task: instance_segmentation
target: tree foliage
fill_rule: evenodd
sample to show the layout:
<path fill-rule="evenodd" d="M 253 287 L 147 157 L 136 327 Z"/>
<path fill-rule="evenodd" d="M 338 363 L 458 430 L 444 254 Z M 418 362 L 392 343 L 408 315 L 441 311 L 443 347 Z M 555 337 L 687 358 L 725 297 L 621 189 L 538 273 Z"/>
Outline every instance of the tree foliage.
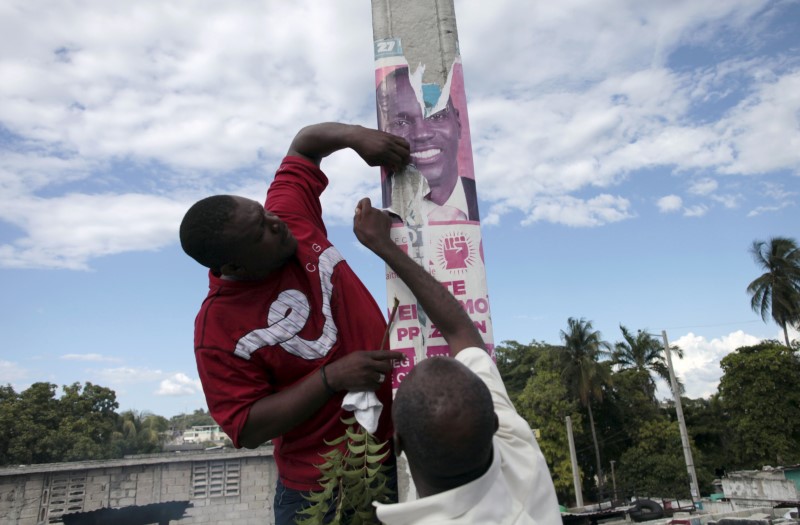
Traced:
<path fill-rule="evenodd" d="M 601 480 L 601 470 L 608 472 L 611 460 L 615 460 L 619 496 L 632 496 L 634 488 L 640 496 L 688 496 L 689 484 L 674 404 L 655 403 L 653 378 L 669 378 L 660 341 L 641 330 L 634 333 L 622 326 L 623 340 L 615 343 L 614 370 L 605 358 L 608 346 L 587 320 L 569 319 L 569 328 L 562 333 L 563 347 L 534 342 L 527 345 L 507 340 L 498 349 L 498 367 L 519 412 L 540 434 L 538 441 L 547 461 L 561 502 L 573 501 L 572 473 L 565 424 L 565 415 L 571 415 L 584 498 L 604 497 L 595 493 L 594 479 Z M 800 345 L 788 348 L 775 341 L 765 341 L 756 346 L 739 348 L 721 361 L 723 374 L 718 393 L 706 399 L 681 398 L 701 494 L 713 491 L 712 480 L 730 470 L 800 463 Z M 601 464 L 596 453 L 602 449 L 605 462 Z"/>
<path fill-rule="evenodd" d="M 114 390 L 87 382 L 83 385 L 76 383 L 61 387 L 62 393 L 58 398 L 58 385 L 39 381 L 18 394 L 10 385 L 0 386 L 0 465 L 32 464 L 119 458 L 129 454 L 160 452 L 169 421 L 160 416 L 129 411 L 117 414 L 118 405 Z"/>
<path fill-rule="evenodd" d="M 800 463 L 800 359 L 797 351 L 786 347 L 775 341 L 766 341 L 754 346 L 741 347 L 721 360 L 720 365 L 723 371 L 719 389 L 722 405 L 727 415 L 730 440 L 729 454 L 734 466 L 745 468 L 759 468 L 764 465 L 787 465 Z"/>
<path fill-rule="evenodd" d="M 63 387 L 64 393 L 60 399 L 56 397 L 57 388 L 55 384 L 40 382 L 32 385 L 24 391 L 18 394 L 9 386 L 3 388 L 0 397 L 0 461 L 5 465 L 42 463 L 91 459 L 101 459 L 109 457 L 108 445 L 115 427 L 117 402 L 115 394 L 112 390 L 86 382 L 82 388 L 78 383 Z"/>
<path fill-rule="evenodd" d="M 783 330 L 787 348 L 791 346 L 787 326 L 800 326 L 800 249 L 794 239 L 774 237 L 767 241 L 754 241 L 750 251 L 755 261 L 765 272 L 749 284 L 746 291 L 751 295 L 751 307 L 766 321 L 768 313 Z"/>
<path fill-rule="evenodd" d="M 643 391 L 642 386 L 645 382 L 647 373 L 633 369 L 618 371 L 612 374 L 612 384 L 606 388 L 602 402 L 598 404 L 595 410 L 598 437 L 608 466 L 610 460 L 618 460 L 625 451 L 636 442 L 638 431 L 644 424 L 664 417 L 658 406 L 647 392 Z"/>
<path fill-rule="evenodd" d="M 153 453 L 161 450 L 165 440 L 165 433 L 170 425 L 164 417 L 148 413 L 142 413 L 132 410 L 128 410 L 119 415 L 116 430 L 113 435 L 111 445 L 114 457 L 122 457 L 126 455 Z"/>
<path fill-rule="evenodd" d="M 529 379 L 533 376 L 536 360 L 541 353 L 550 347 L 545 344 L 534 341 L 526 345 L 513 341 L 504 341 L 499 345 L 495 347 L 495 357 L 497 366 L 511 400 L 517 407 L 517 399 L 524 389 Z"/>
<path fill-rule="evenodd" d="M 576 395 L 581 404 L 586 408 L 589 419 L 589 423 L 595 450 L 597 473 L 601 488 L 604 482 L 602 465 L 592 408 L 593 401 L 601 401 L 604 387 L 610 383 L 611 370 L 610 362 L 600 362 L 601 358 L 609 355 L 610 344 L 602 339 L 600 332 L 593 329 L 592 322 L 584 319 L 568 318 L 568 330 L 561 330 L 561 338 L 564 344 L 564 350 L 561 355 L 562 375 L 570 392 Z"/>
<path fill-rule="evenodd" d="M 718 393 L 706 399 L 693 399 L 681 397 L 684 417 L 689 435 L 700 455 L 693 457 L 700 491 L 707 494 L 714 493 L 713 479 L 723 477 L 730 462 L 728 455 L 730 439 L 727 427 L 727 421 Z M 677 415 L 672 407 L 668 413 L 671 421 L 677 421 Z"/>
<path fill-rule="evenodd" d="M 172 417 L 169 421 L 169 427 L 178 430 L 185 430 L 195 426 L 202 426 L 215 425 L 216 423 L 208 411 L 201 409 L 196 409 L 190 414 L 180 414 Z"/>
<path fill-rule="evenodd" d="M 388 503 L 393 491 L 388 485 L 388 472 L 391 468 L 380 463 L 390 452 L 387 442 L 378 442 L 352 417 L 341 421 L 348 426 L 344 435 L 325 443 L 333 448 L 322 455 L 324 462 L 318 466 L 321 474 L 320 483 L 322 490 L 310 494 L 307 498 L 312 504 L 299 511 L 296 521 L 299 525 L 314 525 L 322 523 L 356 525 L 376 523 L 374 501 Z"/>
<path fill-rule="evenodd" d="M 644 423 L 637 432 L 636 444 L 624 452 L 619 460 L 618 479 L 621 485 L 639 497 L 690 497 L 688 470 L 684 459 L 679 427 L 677 423 L 661 419 Z M 699 456 L 698 452 L 694 451 L 692 456 Z"/>
<path fill-rule="evenodd" d="M 535 373 L 530 379 L 518 399 L 520 413 L 528 422 L 531 427 L 539 431 L 538 443 L 548 464 L 559 499 L 563 501 L 574 500 L 573 478 L 568 439 L 565 423 L 566 417 L 570 415 L 573 425 L 573 435 L 578 438 L 582 432 L 582 418 L 577 401 L 573 399 L 560 379 L 560 371 L 554 368 L 540 365 Z"/>
<path fill-rule="evenodd" d="M 623 336 L 623 341 L 615 343 L 612 355 L 612 361 L 619 370 L 633 370 L 640 373 L 634 376 L 643 381 L 639 388 L 656 403 L 655 392 L 656 386 L 654 376 L 662 378 L 669 384 L 670 377 L 662 343 L 645 330 L 638 330 L 635 335 L 623 325 L 619 325 Z M 682 358 L 683 354 L 680 349 L 675 348 L 677 356 Z"/>

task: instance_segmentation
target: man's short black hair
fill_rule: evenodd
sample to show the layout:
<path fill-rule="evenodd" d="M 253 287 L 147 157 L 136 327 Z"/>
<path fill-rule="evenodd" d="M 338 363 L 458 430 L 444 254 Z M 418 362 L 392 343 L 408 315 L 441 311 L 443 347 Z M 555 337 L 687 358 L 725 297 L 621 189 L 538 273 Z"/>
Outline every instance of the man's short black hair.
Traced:
<path fill-rule="evenodd" d="M 228 247 L 225 237 L 224 232 L 238 203 L 231 195 L 215 195 L 201 200 L 192 205 L 186 213 L 181 223 L 179 232 L 181 245 L 185 253 L 202 265 L 216 272 L 226 261 Z"/>
<path fill-rule="evenodd" d="M 409 462 L 426 475 L 441 479 L 449 479 L 473 471 L 484 463 L 491 448 L 491 441 L 496 429 L 496 418 L 490 392 L 486 384 L 463 364 L 451 358 L 437 357 L 427 359 L 421 363 L 405 378 L 398 391 L 393 406 L 393 418 L 396 432 L 400 437 Z"/>

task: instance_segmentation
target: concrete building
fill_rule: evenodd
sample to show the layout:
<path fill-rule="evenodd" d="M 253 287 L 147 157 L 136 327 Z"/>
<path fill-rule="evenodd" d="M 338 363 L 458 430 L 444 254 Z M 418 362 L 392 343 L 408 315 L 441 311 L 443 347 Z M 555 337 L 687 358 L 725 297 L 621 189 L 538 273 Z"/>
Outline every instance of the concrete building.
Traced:
<path fill-rule="evenodd" d="M 761 470 L 729 472 L 722 480 L 724 496 L 734 504 L 734 508 L 744 508 L 762 506 L 773 506 L 778 503 L 791 503 L 800 504 L 800 465 L 789 467 L 765 467 Z"/>
<path fill-rule="evenodd" d="M 252 450 L 234 450 L 230 449 L 138 456 L 117 460 L 32 465 L 0 469 L 0 523 L 7 525 L 40 525 L 63 522 L 64 514 L 86 513 L 100 509 L 127 509 L 131 511 L 150 509 L 166 502 L 173 502 L 186 508 L 182 518 L 167 522 L 184 524 L 261 525 L 273 522 L 272 502 L 277 478 L 272 446 Z"/>
<path fill-rule="evenodd" d="M 182 432 L 182 443 L 201 443 L 212 442 L 216 444 L 222 444 L 228 437 L 221 429 L 219 425 L 207 425 L 203 426 L 194 426 L 189 429 Z"/>

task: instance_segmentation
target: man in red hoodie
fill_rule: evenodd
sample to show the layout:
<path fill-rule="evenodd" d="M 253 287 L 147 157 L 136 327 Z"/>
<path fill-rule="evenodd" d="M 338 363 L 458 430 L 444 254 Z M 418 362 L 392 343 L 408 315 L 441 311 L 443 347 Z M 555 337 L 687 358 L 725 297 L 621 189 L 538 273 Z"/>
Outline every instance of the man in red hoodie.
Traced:
<path fill-rule="evenodd" d="M 268 191 L 265 205 L 242 197 L 217 194 L 197 202 L 187 212 L 179 229 L 183 250 L 209 270 L 209 292 L 195 321 L 195 354 L 200 378 L 211 414 L 238 447 L 254 448 L 272 439 L 279 476 L 275 499 L 276 524 L 293 523 L 297 510 L 308 504 L 302 495 L 318 489 L 320 455 L 330 448 L 324 444 L 346 433 L 341 418 L 351 415 L 342 408 L 342 399 L 347 391 L 374 391 L 384 406 L 375 435 L 380 442 L 391 439 L 391 362 L 404 354 L 379 349 L 387 325 L 380 307 L 328 239 L 319 198 L 329 181 L 319 167 L 322 158 L 336 151 L 350 147 L 369 165 L 396 169 L 409 161 L 409 146 L 404 139 L 380 131 L 337 123 L 325 123 L 303 128 L 294 139 Z"/>

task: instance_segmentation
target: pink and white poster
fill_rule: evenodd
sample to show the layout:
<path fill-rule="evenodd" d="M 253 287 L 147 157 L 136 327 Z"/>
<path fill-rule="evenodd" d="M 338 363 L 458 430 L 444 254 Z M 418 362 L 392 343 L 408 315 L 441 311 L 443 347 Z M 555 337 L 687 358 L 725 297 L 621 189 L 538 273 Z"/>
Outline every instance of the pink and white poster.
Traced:
<path fill-rule="evenodd" d="M 482 245 L 479 213 L 463 77 L 460 59 L 457 55 L 450 67 L 444 86 L 423 82 L 425 64 L 409 65 L 404 55 L 400 38 L 375 41 L 376 73 L 376 97 L 379 128 L 407 139 L 411 147 L 412 164 L 397 174 L 382 170 L 383 207 L 392 211 L 396 218 L 392 231 L 393 240 L 449 290 L 458 299 L 477 327 L 491 352 L 494 345 Z M 388 309 L 392 310 L 396 298 L 399 302 L 391 330 L 389 348 L 406 353 L 407 359 L 395 367 L 393 387 L 397 388 L 405 375 L 417 362 L 428 357 L 448 354 L 446 342 L 402 281 L 387 267 Z"/>

